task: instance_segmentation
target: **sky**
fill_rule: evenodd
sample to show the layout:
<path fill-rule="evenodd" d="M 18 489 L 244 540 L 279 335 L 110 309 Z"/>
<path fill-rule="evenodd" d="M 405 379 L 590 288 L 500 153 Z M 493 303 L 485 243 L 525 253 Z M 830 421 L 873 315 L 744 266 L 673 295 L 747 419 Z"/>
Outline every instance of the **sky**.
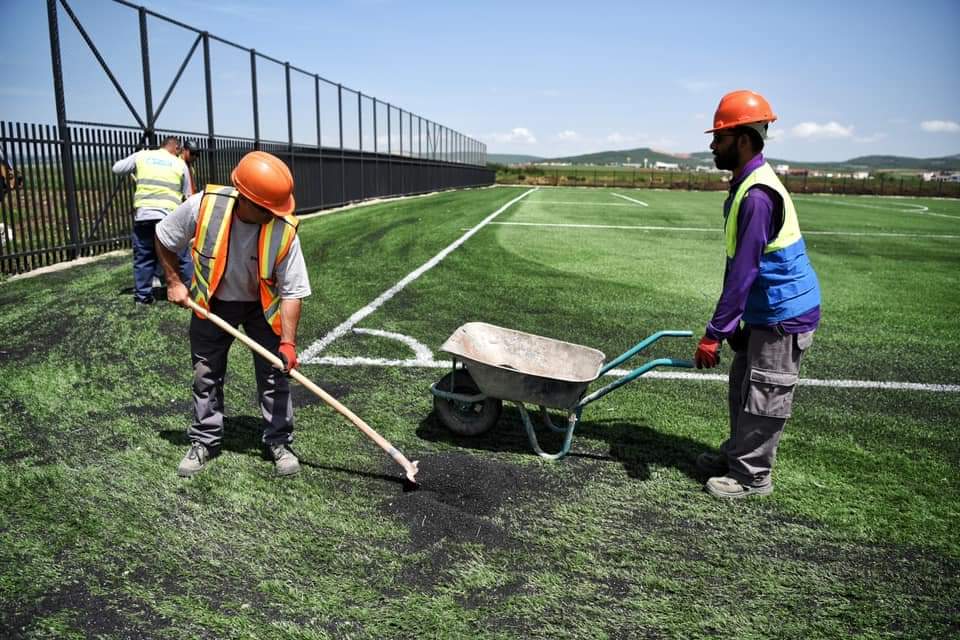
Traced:
<path fill-rule="evenodd" d="M 876 154 L 934 157 L 960 153 L 960 6 L 958 0 L 789 2 L 773 0 L 763 3 L 553 1 L 271 0 L 139 0 L 147 8 L 430 119 L 486 143 L 488 152 L 552 157 L 643 146 L 680 154 L 707 150 L 713 113 L 724 92 L 747 88 L 765 95 L 779 118 L 772 126 L 767 155 L 799 161 L 835 161 Z M 46 8 L 42 0 L 0 0 L 0 35 L 5 48 L 0 60 L 0 120 L 56 123 Z M 68 119 L 129 124 L 135 122 L 62 8 L 59 17 Z M 108 0 L 67 0 L 140 112 L 144 103 L 137 12 Z M 216 133 L 253 137 L 249 54 L 214 42 L 211 50 Z M 159 127 L 205 132 L 207 120 L 201 52 L 199 48 L 157 122 Z M 196 36 L 151 17 L 148 21 L 153 103 L 158 105 Z M 261 137 L 287 140 L 283 66 L 261 61 L 257 68 Z M 292 87 L 294 139 L 299 142 L 316 143 L 314 79 L 295 74 Z M 324 146 L 336 142 L 336 89 L 321 82 L 321 135 Z M 358 139 L 356 94 L 344 97 L 347 142 Z M 386 110 L 381 104 L 377 118 L 379 144 L 386 146 Z M 371 101 L 365 100 L 363 122 L 372 123 Z M 371 124 L 364 131 L 365 147 L 372 145 Z"/>

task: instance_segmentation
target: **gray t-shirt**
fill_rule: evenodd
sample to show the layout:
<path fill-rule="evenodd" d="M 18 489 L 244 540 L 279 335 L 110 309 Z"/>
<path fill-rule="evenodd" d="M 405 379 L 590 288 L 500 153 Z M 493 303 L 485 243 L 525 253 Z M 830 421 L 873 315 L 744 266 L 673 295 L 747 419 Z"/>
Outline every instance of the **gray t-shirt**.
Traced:
<path fill-rule="evenodd" d="M 259 301 L 258 242 L 261 225 L 246 223 L 234 215 L 231 223 L 227 266 L 213 297 L 226 301 Z M 198 193 L 189 198 L 155 227 L 156 238 L 168 249 L 178 254 L 190 245 L 194 236 L 203 193 Z M 275 271 L 279 294 L 282 299 L 299 299 L 311 295 L 309 279 L 300 245 L 300 239 L 296 236 L 285 259 L 276 267 Z"/>

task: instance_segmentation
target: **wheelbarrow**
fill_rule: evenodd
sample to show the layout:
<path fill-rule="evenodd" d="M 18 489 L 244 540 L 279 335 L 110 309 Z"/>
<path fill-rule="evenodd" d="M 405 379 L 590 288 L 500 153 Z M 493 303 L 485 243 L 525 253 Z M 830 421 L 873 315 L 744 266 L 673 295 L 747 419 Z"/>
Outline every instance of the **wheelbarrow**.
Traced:
<path fill-rule="evenodd" d="M 469 436 L 482 434 L 491 428 L 499 418 L 504 400 L 512 401 L 518 407 L 531 448 L 541 457 L 550 460 L 560 459 L 569 452 L 574 431 L 584 407 L 658 367 L 693 368 L 692 361 L 663 358 L 651 360 L 586 396 L 587 387 L 601 376 L 630 359 L 663 337 L 691 337 L 691 331 L 660 331 L 646 338 L 610 362 L 604 363 L 605 353 L 592 348 L 479 322 L 470 322 L 459 327 L 440 348 L 453 359 L 452 370 L 430 387 L 434 400 L 434 409 L 441 422 L 456 434 Z M 539 405 L 544 426 L 552 431 L 565 434 L 561 450 L 555 454 L 546 453 L 540 446 L 525 404 Z M 567 426 L 555 426 L 547 409 L 558 409 L 567 413 Z"/>

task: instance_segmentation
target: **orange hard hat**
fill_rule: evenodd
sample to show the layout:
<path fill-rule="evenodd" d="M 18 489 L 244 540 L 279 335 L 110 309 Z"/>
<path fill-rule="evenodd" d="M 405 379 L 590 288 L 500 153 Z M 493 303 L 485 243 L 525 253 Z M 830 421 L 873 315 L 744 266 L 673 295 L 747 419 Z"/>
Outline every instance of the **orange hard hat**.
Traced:
<path fill-rule="evenodd" d="M 704 132 L 709 133 L 739 126 L 760 123 L 769 123 L 775 121 L 777 118 L 767 100 L 759 94 L 748 90 L 737 90 L 727 94 L 721 99 L 714 116 L 714 127 Z"/>
<path fill-rule="evenodd" d="M 231 181 L 241 194 L 256 204 L 262 206 L 278 216 L 287 216 L 295 210 L 295 200 L 293 195 L 294 183 L 292 175 L 286 164 L 274 155 L 260 151 L 254 151 L 245 155 L 236 166 L 231 175 Z"/>

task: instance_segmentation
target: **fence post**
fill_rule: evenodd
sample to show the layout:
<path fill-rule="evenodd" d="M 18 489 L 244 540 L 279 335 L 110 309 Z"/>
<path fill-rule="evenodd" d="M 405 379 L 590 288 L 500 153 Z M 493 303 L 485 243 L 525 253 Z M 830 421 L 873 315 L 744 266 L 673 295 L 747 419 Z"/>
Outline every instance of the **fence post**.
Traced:
<path fill-rule="evenodd" d="M 289 62 L 284 62 L 285 78 L 286 104 L 286 110 L 288 125 L 288 151 L 292 152 L 293 146 L 293 133 L 292 110 L 291 88 L 290 75 L 290 66 Z"/>
<path fill-rule="evenodd" d="M 67 123 L 57 12 L 57 0 L 47 0 L 49 35 L 58 127 L 57 127 L 60 139 L 65 204 L 67 211 L 71 248 L 68 253 L 71 259 L 79 257 L 82 248 L 79 230 L 79 214 L 76 193 L 76 184 L 71 136 Z"/>
<path fill-rule="evenodd" d="M 208 151 L 210 154 L 209 166 L 211 171 L 210 182 L 217 184 L 222 184 L 217 159 L 217 154 L 215 150 L 215 139 L 212 90 L 212 81 L 210 61 L 209 32 L 202 32 L 203 48 L 205 88 L 207 117 L 208 133 Z"/>
<path fill-rule="evenodd" d="M 142 72 L 145 98 L 145 111 L 147 128 L 144 132 L 146 138 L 146 142 L 149 147 L 155 146 L 156 142 L 154 128 L 154 115 L 152 99 L 152 85 L 150 72 L 146 8 L 142 7 L 138 7 L 141 51 Z"/>
<path fill-rule="evenodd" d="M 337 87 L 338 103 L 338 116 L 339 138 L 341 177 L 341 204 L 346 203 L 345 178 L 345 158 L 343 142 L 343 119 L 342 96 L 342 84 L 338 83 Z"/>
<path fill-rule="evenodd" d="M 252 110 L 254 130 L 254 149 L 259 151 L 261 146 L 260 141 L 259 115 L 258 104 L 258 89 L 256 63 L 256 51 L 251 48 L 250 53 L 252 101 Z"/>
<path fill-rule="evenodd" d="M 320 84 L 319 74 L 314 74 L 315 84 L 315 111 L 316 119 L 317 149 L 319 169 L 318 173 L 319 177 L 319 182 L 320 202 L 321 206 L 325 204 L 324 196 L 323 192 L 324 188 L 324 181 L 323 177 L 324 169 L 323 164 L 322 141 L 321 115 L 320 108 Z"/>

